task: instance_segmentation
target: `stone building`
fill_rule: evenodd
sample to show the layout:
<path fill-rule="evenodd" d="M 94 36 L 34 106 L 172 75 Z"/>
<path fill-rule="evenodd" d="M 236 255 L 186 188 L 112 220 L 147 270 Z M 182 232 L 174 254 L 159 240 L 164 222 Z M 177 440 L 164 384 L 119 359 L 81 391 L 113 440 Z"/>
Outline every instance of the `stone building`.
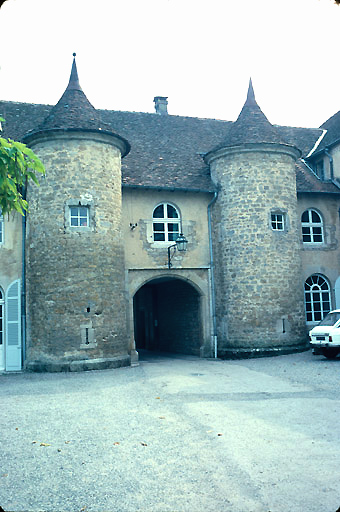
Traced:
<path fill-rule="evenodd" d="M 138 362 L 138 351 L 145 349 L 213 357 L 248 357 L 280 354 L 303 350 L 308 346 L 307 331 L 333 307 L 340 307 L 339 252 L 340 160 L 340 112 L 316 129 L 272 126 L 257 104 L 251 82 L 245 103 L 237 120 L 233 122 L 168 115 L 166 97 L 155 97 L 155 114 L 97 110 L 90 104 L 80 86 L 74 59 L 69 84 L 56 106 L 0 101 L 0 115 L 5 118 L 3 136 L 23 140 L 40 156 L 47 170 L 38 187 L 28 185 L 29 214 L 23 219 L 14 214 L 0 221 L 0 369 L 13 370 L 62 371 L 116 367 Z"/>

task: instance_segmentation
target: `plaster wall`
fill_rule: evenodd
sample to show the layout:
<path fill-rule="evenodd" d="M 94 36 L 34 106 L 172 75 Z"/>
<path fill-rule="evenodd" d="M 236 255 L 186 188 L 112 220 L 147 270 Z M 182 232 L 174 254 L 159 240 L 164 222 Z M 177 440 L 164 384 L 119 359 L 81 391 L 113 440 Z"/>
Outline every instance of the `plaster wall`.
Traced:
<path fill-rule="evenodd" d="M 338 180 L 339 182 L 340 178 L 340 144 L 337 145 L 329 149 L 329 153 L 330 153 L 333 159 L 333 170 L 334 178 Z M 324 158 L 324 164 L 328 169 L 330 165 L 329 160 L 329 159 L 326 155 Z M 329 174 L 325 175 L 330 177 L 330 175 Z"/>
<path fill-rule="evenodd" d="M 154 207 L 163 202 L 171 203 L 179 210 L 181 217 L 181 229 L 188 242 L 187 251 L 182 253 L 176 252 L 172 260 L 173 268 L 207 268 L 210 262 L 209 251 L 207 208 L 212 196 L 211 194 L 161 190 L 157 191 L 145 189 L 136 189 L 123 187 L 123 232 L 125 251 L 125 264 L 127 269 L 140 269 L 144 268 L 157 269 L 167 269 L 168 263 L 168 253 L 167 249 L 172 242 L 153 242 L 152 217 Z"/>
<path fill-rule="evenodd" d="M 300 220 L 302 214 L 305 210 L 310 208 L 314 209 L 322 216 L 324 233 L 324 244 L 302 244 L 301 224 L 300 227 L 300 240 L 302 263 L 302 273 L 300 285 L 302 288 L 306 279 L 311 275 L 315 273 L 321 274 L 327 278 L 330 283 L 332 294 L 332 307 L 335 307 L 335 299 L 334 292 L 335 282 L 340 273 L 340 258 L 339 235 L 339 207 L 338 196 L 322 194 L 299 194 L 298 201 L 298 214 Z"/>

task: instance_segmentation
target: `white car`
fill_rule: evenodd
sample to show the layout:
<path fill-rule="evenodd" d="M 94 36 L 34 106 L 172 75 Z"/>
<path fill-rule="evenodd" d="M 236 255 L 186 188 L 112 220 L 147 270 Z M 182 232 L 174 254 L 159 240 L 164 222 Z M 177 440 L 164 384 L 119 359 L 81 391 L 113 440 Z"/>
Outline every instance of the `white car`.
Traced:
<path fill-rule="evenodd" d="M 320 323 L 309 332 L 309 337 L 311 348 L 314 349 L 315 353 L 320 353 L 329 358 L 335 358 L 340 352 L 340 309 L 330 311 L 327 315 Z"/>

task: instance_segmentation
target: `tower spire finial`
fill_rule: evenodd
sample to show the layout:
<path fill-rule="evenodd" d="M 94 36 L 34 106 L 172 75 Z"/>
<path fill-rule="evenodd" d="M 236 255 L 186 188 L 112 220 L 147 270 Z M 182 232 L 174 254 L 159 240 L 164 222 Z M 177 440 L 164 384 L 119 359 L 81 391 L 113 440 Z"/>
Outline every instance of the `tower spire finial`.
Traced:
<path fill-rule="evenodd" d="M 249 80 L 249 85 L 248 89 L 247 98 L 245 104 L 246 105 L 255 105 L 257 104 L 255 98 L 254 90 L 253 88 L 251 76 Z"/>
<path fill-rule="evenodd" d="M 76 58 L 76 54 L 74 51 L 73 56 L 73 60 L 70 77 L 69 82 L 69 83 L 66 90 L 70 90 L 70 89 L 82 91 L 79 81 L 76 63 L 75 56 Z"/>

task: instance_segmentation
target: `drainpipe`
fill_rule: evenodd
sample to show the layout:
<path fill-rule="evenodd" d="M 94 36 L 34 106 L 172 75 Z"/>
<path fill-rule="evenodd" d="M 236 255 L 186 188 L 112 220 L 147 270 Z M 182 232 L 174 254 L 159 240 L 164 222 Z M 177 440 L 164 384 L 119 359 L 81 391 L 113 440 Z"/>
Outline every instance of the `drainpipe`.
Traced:
<path fill-rule="evenodd" d="M 329 159 L 330 165 L 330 174 L 331 180 L 333 183 L 334 179 L 334 173 L 333 162 L 333 158 L 329 152 L 327 147 L 326 149 L 325 147 L 325 153 Z"/>
<path fill-rule="evenodd" d="M 25 262 L 25 250 L 26 228 L 26 222 L 27 220 L 26 213 L 25 211 L 22 220 L 22 273 L 21 296 L 21 323 L 22 345 L 22 350 L 23 364 L 26 359 L 26 285 Z M 27 182 L 25 188 L 23 192 L 23 198 L 26 199 Z"/>
<path fill-rule="evenodd" d="M 210 263 L 210 272 L 211 294 L 211 307 L 213 326 L 213 334 L 214 358 L 217 358 L 217 338 L 216 315 L 215 287 L 214 268 L 213 246 L 212 243 L 212 227 L 211 212 L 211 208 L 213 204 L 216 200 L 218 196 L 218 191 L 214 191 L 214 196 L 208 205 L 207 210 L 208 208 L 208 225 L 209 241 Z"/>

